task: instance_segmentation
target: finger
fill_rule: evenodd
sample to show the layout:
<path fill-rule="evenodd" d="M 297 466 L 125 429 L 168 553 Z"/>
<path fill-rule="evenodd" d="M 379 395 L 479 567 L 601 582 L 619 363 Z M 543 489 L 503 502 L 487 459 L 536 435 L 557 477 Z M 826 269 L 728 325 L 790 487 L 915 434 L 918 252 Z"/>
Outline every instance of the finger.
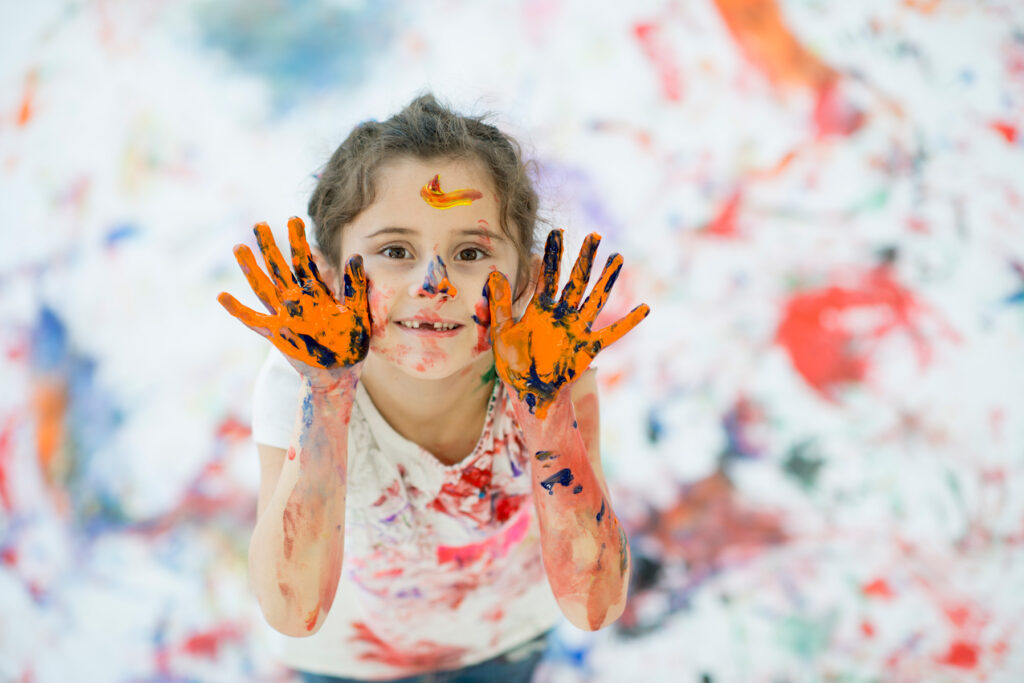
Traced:
<path fill-rule="evenodd" d="M 218 295 L 217 300 L 230 314 L 252 330 L 269 339 L 272 335 L 272 329 L 273 317 L 255 312 L 242 304 L 229 293 L 223 292 Z"/>
<path fill-rule="evenodd" d="M 635 308 L 623 318 L 611 324 L 597 333 L 591 356 L 594 355 L 603 348 L 609 346 L 626 334 L 639 324 L 649 314 L 650 310 L 646 304 L 641 304 Z"/>
<path fill-rule="evenodd" d="M 291 217 L 288 222 L 289 236 L 292 258 L 292 265 L 297 279 L 305 291 L 313 293 L 330 296 L 329 289 L 319 276 L 305 233 L 304 223 L 299 217 Z"/>
<path fill-rule="evenodd" d="M 594 257 L 601 239 L 597 233 L 591 233 L 585 239 L 571 273 L 570 278 L 563 291 L 559 303 L 560 307 L 571 308 L 578 307 L 589 281 Z"/>
<path fill-rule="evenodd" d="M 254 232 L 259 246 L 264 258 L 268 272 L 276 285 L 281 292 L 298 284 L 292 274 L 275 242 L 269 226 L 264 222 L 254 225 Z"/>
<path fill-rule="evenodd" d="M 623 261 L 622 256 L 616 253 L 609 256 L 601 276 L 580 309 L 580 316 L 591 325 L 604 306 L 621 269 Z"/>
<path fill-rule="evenodd" d="M 258 265 L 250 248 L 245 245 L 236 245 L 233 252 L 237 261 L 251 288 L 271 314 L 276 313 L 280 309 L 281 303 L 277 292 L 272 282 Z"/>
<path fill-rule="evenodd" d="M 347 260 L 343 274 L 343 283 L 344 305 L 362 315 L 368 311 L 368 285 L 361 255 L 356 254 Z"/>
<path fill-rule="evenodd" d="M 562 230 L 552 230 L 547 238 L 543 260 L 543 269 L 541 279 L 541 288 L 539 293 L 543 304 L 553 304 L 557 289 L 559 277 L 563 235 Z"/>
<path fill-rule="evenodd" d="M 512 318 L 512 305 L 510 284 L 504 274 L 494 270 L 488 277 L 486 289 L 492 330 L 500 328 L 504 323 Z"/>

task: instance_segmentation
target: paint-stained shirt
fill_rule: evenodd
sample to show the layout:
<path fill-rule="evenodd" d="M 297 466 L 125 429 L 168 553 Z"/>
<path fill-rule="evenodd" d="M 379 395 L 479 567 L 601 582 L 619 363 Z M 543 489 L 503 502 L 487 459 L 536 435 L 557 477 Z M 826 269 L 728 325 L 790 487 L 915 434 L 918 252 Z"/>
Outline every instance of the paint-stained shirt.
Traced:
<path fill-rule="evenodd" d="M 399 435 L 383 418 L 360 383 L 357 387 L 348 436 L 348 480 L 343 568 L 335 600 L 319 632 L 307 638 L 290 638 L 267 628 L 281 662 L 295 669 L 355 678 L 384 679 L 471 665 L 501 654 L 553 627 L 561 617 L 544 572 L 524 439 L 514 419 L 511 403 L 500 381 L 495 383 L 481 436 L 473 452 L 457 464 L 446 466 L 423 448 Z M 301 378 L 277 351 L 272 351 L 257 380 L 253 420 L 254 441 L 282 448 L 288 448 L 302 391 Z"/>

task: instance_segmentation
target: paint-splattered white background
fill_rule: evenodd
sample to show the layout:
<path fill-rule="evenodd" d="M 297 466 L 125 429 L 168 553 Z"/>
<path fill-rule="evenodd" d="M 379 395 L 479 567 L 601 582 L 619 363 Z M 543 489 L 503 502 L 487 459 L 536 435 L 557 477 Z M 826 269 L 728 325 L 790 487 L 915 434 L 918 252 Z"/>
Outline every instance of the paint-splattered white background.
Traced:
<path fill-rule="evenodd" d="M 731 23 L 730 2 L 595 3 L 542 0 L 523 2 L 4 2 L 0 21 L 0 680 L 288 680 L 265 653 L 258 613 L 245 585 L 245 550 L 253 516 L 257 466 L 247 431 L 251 383 L 267 346 L 220 310 L 214 296 L 226 289 L 253 303 L 230 253 L 256 220 L 268 220 L 282 237 L 286 217 L 303 213 L 314 173 L 355 122 L 388 116 L 423 88 L 472 113 L 493 110 L 536 160 L 548 218 L 568 230 L 569 253 L 593 229 L 627 260 L 608 315 L 645 300 L 654 312 L 635 332 L 600 357 L 605 467 L 634 545 L 636 585 L 620 626 L 594 635 L 561 628 L 538 679 L 691 681 L 869 680 L 1020 680 L 1024 675 L 1024 145 L 1024 6 L 1014 2 L 789 0 L 773 24 L 771 2 Z"/>

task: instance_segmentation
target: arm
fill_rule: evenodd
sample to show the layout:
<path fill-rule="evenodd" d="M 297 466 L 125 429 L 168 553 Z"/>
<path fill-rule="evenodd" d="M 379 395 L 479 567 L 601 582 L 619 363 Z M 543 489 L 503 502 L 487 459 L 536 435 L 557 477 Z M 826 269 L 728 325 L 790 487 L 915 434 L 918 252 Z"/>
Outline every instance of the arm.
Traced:
<path fill-rule="evenodd" d="M 601 469 L 598 448 L 599 434 L 595 372 L 587 371 L 572 387 L 572 395 L 562 391 L 556 396 L 544 419 L 538 419 L 524 402 L 517 401 L 515 410 L 529 449 L 534 455 L 531 465 L 534 499 L 540 527 L 544 565 L 552 590 L 563 613 L 577 627 L 587 630 L 601 629 L 618 619 L 625 606 L 630 573 L 628 541 L 612 507 Z"/>
<path fill-rule="evenodd" d="M 319 388 L 307 383 L 293 443 L 288 451 L 261 446 L 261 486 L 257 521 L 250 544 L 248 559 L 250 583 L 268 623 L 282 633 L 292 636 L 309 636 L 319 629 L 333 602 L 339 579 L 343 555 L 346 488 L 348 426 L 359 373 L 353 370 L 340 377 L 335 387 Z"/>
<path fill-rule="evenodd" d="M 286 635 L 305 636 L 317 631 L 332 604 L 340 575 L 344 538 L 348 427 L 361 365 L 368 349 L 370 325 L 367 298 L 367 282 L 358 255 L 347 262 L 344 278 L 343 302 L 336 300 L 315 266 L 300 219 L 289 220 L 293 274 L 274 243 L 268 226 L 259 223 L 254 230 L 270 276 L 259 269 L 249 248 L 239 245 L 234 253 L 253 290 L 269 311 L 269 316 L 248 309 L 226 292 L 217 297 L 228 312 L 279 348 L 304 379 L 304 393 L 291 446 L 286 452 L 261 446 L 261 486 L 257 520 L 249 551 L 250 583 L 269 624 Z"/>
<path fill-rule="evenodd" d="M 608 296 L 621 267 L 622 257 L 613 254 L 589 297 L 581 304 L 599 239 L 595 233 L 587 237 L 562 296 L 556 301 L 562 233 L 553 230 L 547 240 L 543 274 L 521 320 L 513 320 L 510 288 L 504 275 L 492 272 L 487 283 L 496 372 L 513 393 L 516 416 L 533 457 L 531 461 L 534 500 L 539 520 L 544 564 L 551 587 L 562 612 L 575 626 L 592 631 L 612 623 L 624 610 L 630 567 L 628 542 L 612 507 L 600 467 L 596 381 L 588 366 L 596 354 L 635 327 L 650 311 L 644 304 L 599 332 L 591 329 Z"/>

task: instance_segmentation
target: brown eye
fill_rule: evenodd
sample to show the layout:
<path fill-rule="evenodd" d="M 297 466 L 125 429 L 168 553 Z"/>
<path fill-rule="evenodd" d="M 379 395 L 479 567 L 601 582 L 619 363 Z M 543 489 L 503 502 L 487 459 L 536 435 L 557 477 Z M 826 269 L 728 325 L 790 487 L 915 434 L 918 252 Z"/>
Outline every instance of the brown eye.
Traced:
<path fill-rule="evenodd" d="M 467 248 L 462 250 L 458 254 L 458 260 L 467 261 L 475 261 L 483 258 L 487 255 L 481 249 L 475 248 Z"/>
<path fill-rule="evenodd" d="M 393 246 L 389 246 L 382 249 L 381 253 L 391 259 L 405 259 L 408 255 L 408 251 L 403 247 Z"/>

